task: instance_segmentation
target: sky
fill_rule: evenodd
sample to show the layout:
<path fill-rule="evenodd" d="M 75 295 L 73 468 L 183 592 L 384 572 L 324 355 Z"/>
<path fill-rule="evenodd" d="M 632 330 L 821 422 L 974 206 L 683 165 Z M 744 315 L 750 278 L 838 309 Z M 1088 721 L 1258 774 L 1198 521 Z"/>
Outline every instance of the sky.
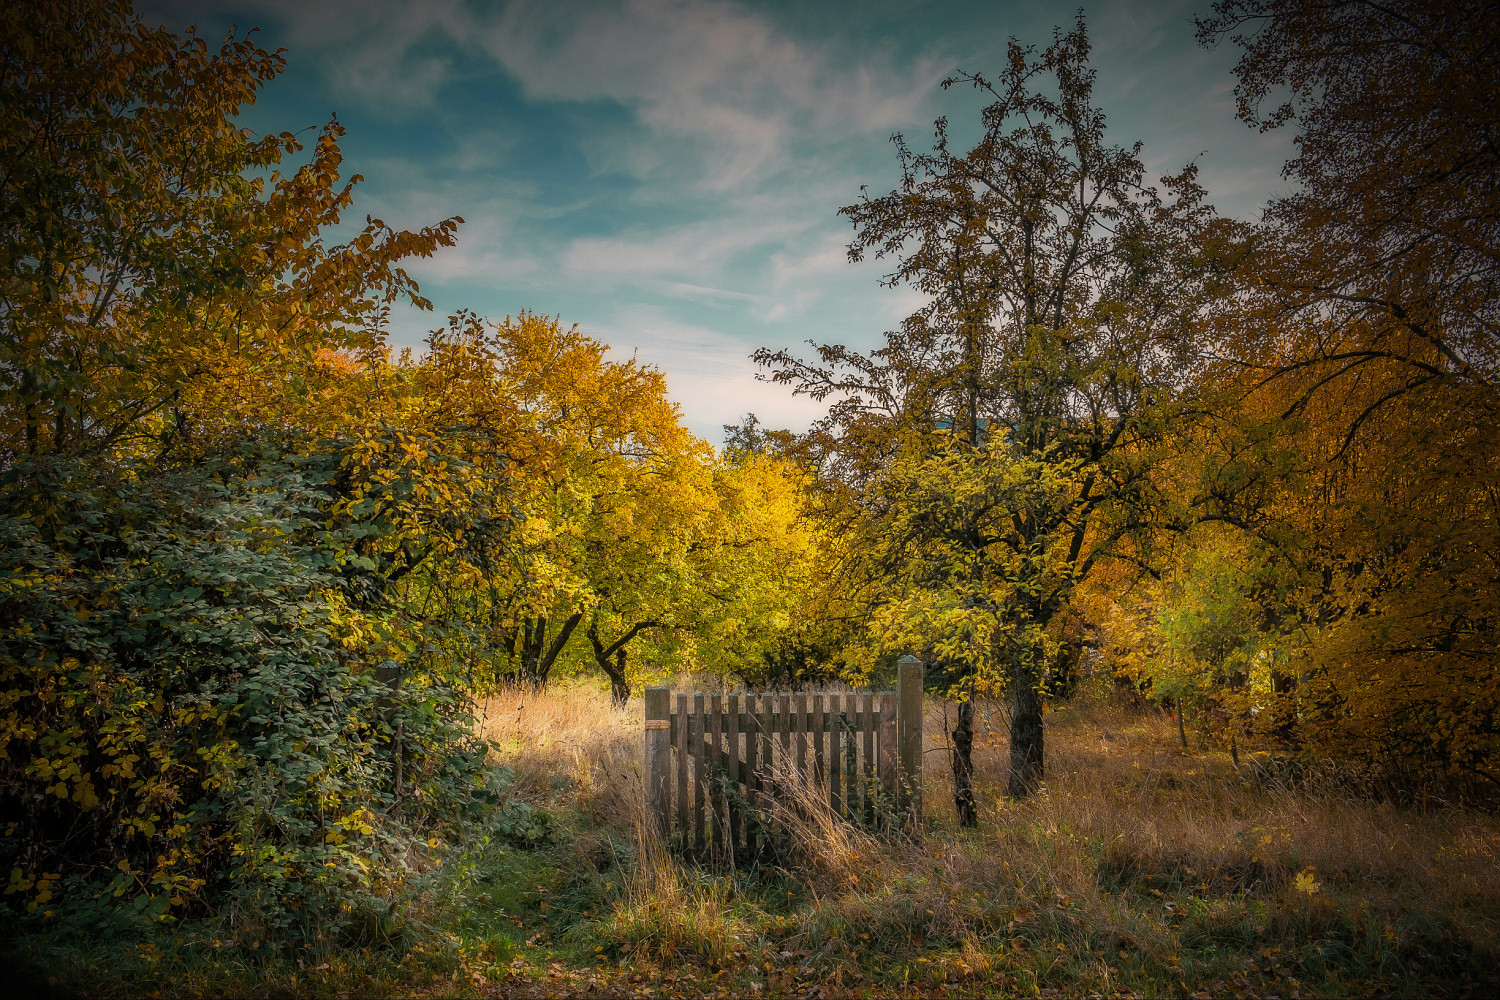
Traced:
<path fill-rule="evenodd" d="M 660 367 L 687 426 L 714 444 L 723 427 L 754 411 L 766 425 L 802 429 L 821 412 L 818 405 L 758 379 L 750 353 L 819 341 L 870 349 L 921 302 L 910 289 L 882 287 L 879 262 L 848 263 L 850 224 L 836 213 L 867 189 L 882 195 L 900 179 L 891 133 L 922 145 L 938 116 L 948 116 L 956 135 L 975 134 L 982 102 L 972 90 L 941 91 L 940 80 L 956 70 L 996 71 L 1012 36 L 1044 47 L 1056 26 L 1071 27 L 1077 8 L 1029 2 L 738 2 L 723 0 L 333 2 L 329 0 L 156 1 L 139 8 L 145 19 L 214 39 L 256 27 L 261 47 L 285 50 L 287 68 L 240 117 L 254 131 L 314 131 L 335 114 L 345 127 L 345 169 L 364 175 L 349 219 L 360 224 L 367 214 L 409 230 L 461 215 L 458 246 L 409 267 L 435 311 L 402 310 L 391 319 L 392 344 L 419 347 L 427 332 L 463 307 L 497 319 L 525 310 L 556 317 L 611 345 L 614 354 Z M 1144 141 L 1143 159 L 1154 177 L 1195 161 L 1220 213 L 1248 220 L 1286 186 L 1279 169 L 1291 151 L 1287 135 L 1257 133 L 1234 118 L 1234 49 L 1197 46 L 1192 20 L 1211 0 L 1109 1 L 1085 5 L 1098 102 L 1108 116 L 1111 142 Z"/>

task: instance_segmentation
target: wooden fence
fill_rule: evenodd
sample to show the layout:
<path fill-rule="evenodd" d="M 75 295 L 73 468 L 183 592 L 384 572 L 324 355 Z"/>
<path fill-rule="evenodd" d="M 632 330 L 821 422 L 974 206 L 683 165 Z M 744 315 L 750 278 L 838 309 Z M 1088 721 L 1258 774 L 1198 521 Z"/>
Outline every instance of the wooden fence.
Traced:
<path fill-rule="evenodd" d="M 794 774 L 812 782 L 835 815 L 857 823 L 878 824 L 897 819 L 919 829 L 921 812 L 922 708 L 922 664 L 910 655 L 899 662 L 897 692 L 675 695 L 667 687 L 649 687 L 645 691 L 646 791 L 651 814 L 661 835 L 686 852 L 747 860 L 769 851 L 768 835 L 778 826 L 777 810 L 790 807 L 782 780 Z"/>

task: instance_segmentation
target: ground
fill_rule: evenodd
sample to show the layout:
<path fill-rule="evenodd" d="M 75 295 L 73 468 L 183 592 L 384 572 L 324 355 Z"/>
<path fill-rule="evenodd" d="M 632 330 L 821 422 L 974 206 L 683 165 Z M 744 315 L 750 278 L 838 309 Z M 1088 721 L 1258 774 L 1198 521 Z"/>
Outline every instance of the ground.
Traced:
<path fill-rule="evenodd" d="M 1499 990 L 1500 820 L 1436 801 L 1403 808 L 1358 797 L 1332 763 L 1293 771 L 1267 757 L 1179 747 L 1176 723 L 1156 709 L 1085 696 L 1048 714 L 1047 783 L 1038 795 L 1017 803 L 1004 798 L 1007 739 L 1002 711 L 985 706 L 974 751 L 981 825 L 966 831 L 954 823 L 944 738 L 945 704 L 929 700 L 926 730 L 926 824 L 921 836 L 887 839 L 828 824 L 787 834 L 784 860 L 749 871 L 716 870 L 682 862 L 641 837 L 642 710 L 638 701 L 617 711 L 602 688 L 559 685 L 547 693 L 498 696 L 483 705 L 482 725 L 497 746 L 493 763 L 508 770 L 516 813 L 509 836 L 452 852 L 445 882 L 404 908 L 398 925 L 380 940 L 299 960 L 285 953 L 263 958 L 213 924 L 177 927 L 149 941 L 78 941 L 35 933 L 13 944 L 11 955 L 60 995 L 513 996 L 1212 996 L 1487 995 Z"/>

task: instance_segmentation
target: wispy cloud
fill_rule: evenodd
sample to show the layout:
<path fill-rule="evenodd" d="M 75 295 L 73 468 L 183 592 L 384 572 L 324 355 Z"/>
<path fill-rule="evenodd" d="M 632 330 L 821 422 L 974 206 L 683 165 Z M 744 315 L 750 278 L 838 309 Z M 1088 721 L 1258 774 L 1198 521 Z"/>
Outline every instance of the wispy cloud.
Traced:
<path fill-rule="evenodd" d="M 561 265 L 577 277 L 598 280 L 649 278 L 671 281 L 704 282 L 722 274 L 737 256 L 757 248 L 773 248 L 807 227 L 807 221 L 776 215 L 758 217 L 743 210 L 734 210 L 719 216 L 662 230 L 632 229 L 610 237 L 592 237 L 575 240 L 561 256 Z"/>
<path fill-rule="evenodd" d="M 909 120 L 918 106 L 929 97 L 938 73 L 936 63 L 924 60 L 905 70 L 887 63 L 873 67 L 841 57 L 826 46 L 792 38 L 761 12 L 726 0 L 625 0 L 617 4 L 579 6 L 522 0 L 510 4 L 475 40 L 521 81 L 528 95 L 539 100 L 614 101 L 635 111 L 641 123 L 656 135 L 690 138 L 705 143 L 701 180 L 710 190 L 729 191 L 784 166 L 792 141 L 802 133 L 838 134 L 891 128 Z"/>
<path fill-rule="evenodd" d="M 612 322 L 589 329 L 590 334 L 608 342 L 615 354 L 653 362 L 665 372 L 672 397 L 680 405 L 692 429 L 701 436 L 717 442 L 722 425 L 737 423 L 745 413 L 755 412 L 763 416 L 768 424 L 802 430 L 827 411 L 825 406 L 803 397 L 793 397 L 786 388 L 758 380 L 759 369 L 748 359 L 752 349 L 743 339 L 706 326 L 685 322 L 672 313 L 649 306 L 634 306 L 621 310 Z"/>
<path fill-rule="evenodd" d="M 460 0 L 425 0 L 417 4 L 404 0 L 254 0 L 251 8 L 258 15 L 269 15 L 278 27 L 277 44 L 286 46 L 297 60 L 318 59 L 335 92 L 345 99 L 380 103 L 390 110 L 411 110 L 430 105 L 450 77 L 453 61 L 450 53 L 422 50 L 423 43 L 461 37 L 470 16 Z M 191 11 L 202 4 L 169 0 L 163 6 Z"/>

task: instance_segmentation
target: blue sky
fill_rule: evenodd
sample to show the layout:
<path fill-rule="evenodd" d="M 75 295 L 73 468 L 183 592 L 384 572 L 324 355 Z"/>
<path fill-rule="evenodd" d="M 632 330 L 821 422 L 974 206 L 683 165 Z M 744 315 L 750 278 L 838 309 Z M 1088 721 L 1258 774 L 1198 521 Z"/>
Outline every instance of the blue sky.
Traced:
<path fill-rule="evenodd" d="M 873 348 L 918 302 L 909 291 L 879 287 L 880 266 L 846 262 L 849 224 L 835 213 L 865 186 L 881 194 L 898 180 L 890 133 L 924 141 L 937 115 L 947 115 L 958 131 L 978 121 L 978 95 L 938 89 L 939 80 L 955 69 L 997 69 L 1009 36 L 1045 45 L 1055 25 L 1071 25 L 1073 9 L 1040 3 L 745 3 L 710 0 L 504 3 L 278 0 L 207 4 L 160 0 L 142 8 L 148 19 L 218 39 L 233 25 L 259 28 L 260 45 L 286 49 L 288 69 L 242 117 L 248 128 L 281 131 L 321 125 L 335 111 L 346 128 L 346 167 L 365 175 L 352 217 L 375 216 L 409 229 L 460 214 L 459 246 L 412 267 L 436 312 L 405 311 L 392 321 L 392 342 L 414 346 L 450 312 L 465 307 L 497 318 L 526 309 L 577 323 L 616 351 L 662 368 L 688 427 L 717 444 L 722 425 L 753 409 L 768 424 L 803 428 L 817 407 L 756 379 L 750 351 L 816 340 Z M 1194 43 L 1192 19 L 1210 0 L 1154 3 L 1099 2 L 1085 5 L 1098 76 L 1096 96 L 1108 115 L 1113 142 L 1144 141 L 1146 164 L 1159 176 L 1195 158 L 1220 212 L 1249 219 L 1284 186 L 1279 169 L 1291 149 L 1284 134 L 1260 135 L 1233 119 L 1233 50 L 1206 51 Z"/>

